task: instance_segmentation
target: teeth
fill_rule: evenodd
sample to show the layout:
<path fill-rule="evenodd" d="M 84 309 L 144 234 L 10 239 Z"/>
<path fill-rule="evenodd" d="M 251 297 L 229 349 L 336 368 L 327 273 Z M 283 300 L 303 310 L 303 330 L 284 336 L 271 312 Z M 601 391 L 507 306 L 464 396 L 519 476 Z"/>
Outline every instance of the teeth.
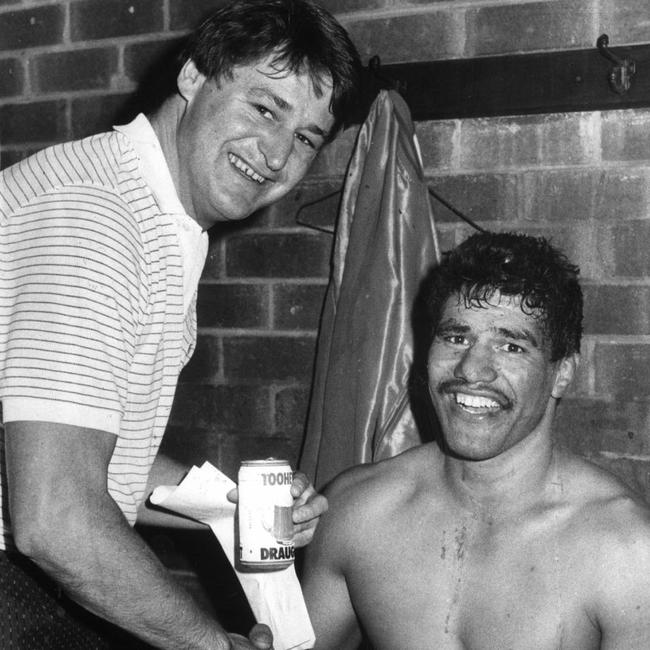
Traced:
<path fill-rule="evenodd" d="M 239 158 L 232 154 L 229 154 L 228 157 L 230 161 L 234 166 L 245 174 L 250 178 L 260 184 L 264 183 L 265 179 L 248 166 Z"/>
<path fill-rule="evenodd" d="M 495 401 L 488 398 L 465 394 L 455 393 L 455 399 L 458 404 L 465 407 L 474 408 L 487 408 L 494 409 L 499 408 L 499 404 Z"/>

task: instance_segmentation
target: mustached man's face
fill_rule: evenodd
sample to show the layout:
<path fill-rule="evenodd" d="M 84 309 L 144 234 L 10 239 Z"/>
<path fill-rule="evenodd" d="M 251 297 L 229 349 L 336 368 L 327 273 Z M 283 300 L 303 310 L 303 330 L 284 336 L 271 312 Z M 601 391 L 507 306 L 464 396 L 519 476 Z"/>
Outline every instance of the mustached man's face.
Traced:
<path fill-rule="evenodd" d="M 487 307 L 467 306 L 455 296 L 447 300 L 429 354 L 428 362 L 430 391 L 447 446 L 453 455 L 470 460 L 484 460 L 498 456 L 551 421 L 553 409 L 553 397 L 560 397 L 573 377 L 575 358 L 550 362 L 550 352 L 539 323 L 533 316 L 522 312 L 519 298 L 496 294 Z"/>

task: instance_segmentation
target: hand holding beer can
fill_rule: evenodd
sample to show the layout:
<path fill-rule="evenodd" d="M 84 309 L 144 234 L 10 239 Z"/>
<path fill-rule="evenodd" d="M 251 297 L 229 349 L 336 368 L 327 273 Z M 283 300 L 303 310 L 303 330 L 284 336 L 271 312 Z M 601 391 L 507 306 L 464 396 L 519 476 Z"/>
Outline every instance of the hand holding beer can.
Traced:
<path fill-rule="evenodd" d="M 239 494 L 238 515 L 239 537 L 239 562 L 242 568 L 257 571 L 270 571 L 286 568 L 292 564 L 295 556 L 292 514 L 293 498 L 290 491 L 294 473 L 286 460 L 268 459 L 242 461 L 238 476 L 238 490 Z"/>

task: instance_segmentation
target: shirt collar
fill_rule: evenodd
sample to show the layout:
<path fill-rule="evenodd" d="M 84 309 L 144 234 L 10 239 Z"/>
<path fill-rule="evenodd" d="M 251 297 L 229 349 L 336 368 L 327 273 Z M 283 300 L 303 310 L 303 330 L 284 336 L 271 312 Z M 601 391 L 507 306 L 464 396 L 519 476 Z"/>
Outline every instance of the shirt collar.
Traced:
<path fill-rule="evenodd" d="M 140 159 L 142 175 L 149 186 L 160 209 L 163 213 L 183 214 L 199 228 L 201 227 L 188 214 L 181 203 L 175 188 L 171 174 L 158 139 L 152 125 L 145 115 L 141 113 L 129 124 L 114 126 L 114 129 L 128 137 Z"/>

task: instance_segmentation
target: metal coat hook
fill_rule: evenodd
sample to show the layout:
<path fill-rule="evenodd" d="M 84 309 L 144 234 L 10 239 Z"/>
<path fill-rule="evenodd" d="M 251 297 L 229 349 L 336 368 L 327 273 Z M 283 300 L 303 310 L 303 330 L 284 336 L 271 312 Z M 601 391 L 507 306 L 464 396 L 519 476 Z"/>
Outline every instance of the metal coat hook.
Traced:
<path fill-rule="evenodd" d="M 609 39 L 607 34 L 602 34 L 597 40 L 597 48 L 602 55 L 615 65 L 610 71 L 608 78 L 611 89 L 618 94 L 625 94 L 631 86 L 632 78 L 635 73 L 635 62 L 627 58 L 622 59 L 615 55 L 608 49 Z"/>
<path fill-rule="evenodd" d="M 373 55 L 369 60 L 367 68 L 374 78 L 376 79 L 387 88 L 392 89 L 403 95 L 406 91 L 406 83 L 401 80 L 390 78 L 384 75 L 381 66 L 381 61 L 379 55 Z"/>

